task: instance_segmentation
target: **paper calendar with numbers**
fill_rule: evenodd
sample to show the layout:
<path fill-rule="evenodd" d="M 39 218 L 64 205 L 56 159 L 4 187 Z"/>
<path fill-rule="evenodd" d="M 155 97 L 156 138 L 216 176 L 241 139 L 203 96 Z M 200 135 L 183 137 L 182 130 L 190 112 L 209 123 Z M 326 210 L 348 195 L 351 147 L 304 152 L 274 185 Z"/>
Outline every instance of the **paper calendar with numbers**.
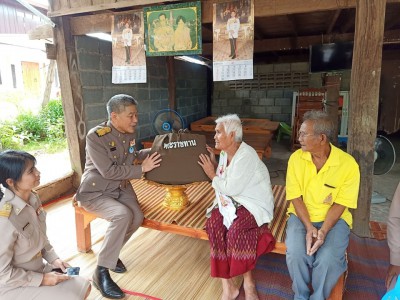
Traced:
<path fill-rule="evenodd" d="M 244 79 L 253 79 L 253 60 L 240 60 L 242 61 L 222 62 L 213 62 L 213 81 L 224 81 Z"/>
<path fill-rule="evenodd" d="M 117 67 L 112 67 L 112 83 L 116 84 L 137 83 L 146 83 L 147 79 L 146 70 L 146 66 L 133 66 L 131 67 L 119 66 Z"/>

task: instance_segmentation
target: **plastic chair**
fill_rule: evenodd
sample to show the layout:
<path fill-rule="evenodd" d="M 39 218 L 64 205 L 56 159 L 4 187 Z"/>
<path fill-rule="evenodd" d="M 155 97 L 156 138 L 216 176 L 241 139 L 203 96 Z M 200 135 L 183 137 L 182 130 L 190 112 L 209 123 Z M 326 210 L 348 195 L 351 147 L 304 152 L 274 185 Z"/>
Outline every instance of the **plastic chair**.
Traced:
<path fill-rule="evenodd" d="M 288 135 L 290 138 L 292 134 L 292 129 L 289 125 L 284 122 L 280 122 L 279 127 L 278 133 L 277 136 L 277 142 L 280 142 L 280 140 L 282 137 L 282 135 Z"/>
<path fill-rule="evenodd" d="M 400 281 L 398 277 L 397 280 L 397 281 L 393 289 L 389 291 L 383 296 L 382 300 L 396 300 L 400 299 Z"/>

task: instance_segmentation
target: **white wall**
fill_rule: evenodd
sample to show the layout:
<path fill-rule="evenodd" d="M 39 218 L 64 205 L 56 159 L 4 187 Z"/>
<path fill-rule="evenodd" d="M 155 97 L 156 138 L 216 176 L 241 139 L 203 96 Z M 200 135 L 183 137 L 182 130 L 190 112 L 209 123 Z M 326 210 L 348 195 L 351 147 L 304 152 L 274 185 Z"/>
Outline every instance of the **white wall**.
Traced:
<path fill-rule="evenodd" d="M 1 76 L 0 93 L 0 121 L 14 117 L 22 110 L 36 112 L 40 109 L 41 104 L 46 81 L 46 77 L 49 61 L 46 56 L 44 42 L 36 41 L 29 41 L 27 35 L 0 35 L 0 72 Z M 32 93 L 27 93 L 24 88 L 21 61 L 38 63 L 40 76 L 40 92 L 39 96 L 32 95 Z M 16 89 L 13 85 L 13 78 L 11 69 L 11 65 L 15 65 Z"/>

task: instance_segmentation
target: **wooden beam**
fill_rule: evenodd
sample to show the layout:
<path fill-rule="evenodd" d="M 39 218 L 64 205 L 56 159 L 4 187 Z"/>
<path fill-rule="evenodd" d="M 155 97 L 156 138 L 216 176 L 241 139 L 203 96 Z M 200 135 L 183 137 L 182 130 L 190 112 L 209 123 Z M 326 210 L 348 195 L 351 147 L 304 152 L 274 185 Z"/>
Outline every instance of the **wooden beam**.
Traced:
<path fill-rule="evenodd" d="M 174 57 L 172 56 L 167 56 L 166 59 L 168 75 L 168 90 L 169 108 L 175 111 L 176 107 L 176 100 L 175 102 L 176 94 L 176 89 L 175 74 L 174 61 Z"/>
<path fill-rule="evenodd" d="M 159 0 L 124 0 L 120 1 L 114 0 L 110 0 L 106 1 L 101 1 L 104 3 L 92 5 L 85 5 L 74 7 L 66 7 L 56 10 L 49 11 L 47 14 L 50 17 L 64 16 L 69 15 L 86 13 L 111 9 L 116 9 L 137 7 L 138 8 L 151 5 L 157 4 L 161 4 Z M 171 2 L 175 2 L 175 0 L 163 0 L 162 3 Z M 54 6 L 50 4 L 50 9 Z M 54 0 L 50 0 L 50 2 L 54 2 Z M 85 1 L 87 3 L 91 3 L 89 1 Z M 83 2 L 78 1 L 77 3 L 81 3 Z"/>
<path fill-rule="evenodd" d="M 254 39 L 257 40 L 263 40 L 264 38 L 264 31 L 263 33 L 261 29 L 260 26 L 257 25 L 259 24 L 254 23 Z"/>
<path fill-rule="evenodd" d="M 348 0 L 344 1 L 330 0 L 272 0 L 268 1 L 264 0 L 254 0 L 255 13 L 255 17 L 261 17 L 282 15 L 300 13 L 306 13 L 319 11 L 334 10 L 339 9 L 354 8 L 357 0 Z M 161 3 L 160 0 L 111 0 L 105 1 L 101 4 L 89 5 L 83 5 L 75 7 L 64 7 L 56 9 L 54 4 L 55 0 L 50 0 L 50 7 L 53 9 L 47 13 L 49 17 L 53 17 L 67 15 L 72 15 L 114 9 L 121 9 L 125 8 L 136 9 L 146 6 L 171 2 L 175 2 L 175 0 L 165 0 Z M 219 3 L 226 2 L 226 0 L 202 0 L 202 23 L 212 23 L 213 13 L 213 3 Z M 388 0 L 387 3 L 400 3 L 400 0 Z"/>
<path fill-rule="evenodd" d="M 374 147 L 377 131 L 378 108 L 382 58 L 382 48 L 384 32 L 385 12 L 386 0 L 357 0 L 355 32 L 353 59 L 351 77 L 351 82 L 349 118 L 349 129 L 348 152 L 355 158 L 358 163 L 360 168 L 361 178 L 358 201 L 358 207 L 353 213 L 354 218 L 353 225 L 353 231 L 360 236 L 370 236 L 369 223 L 370 209 L 373 181 Z"/>
<path fill-rule="evenodd" d="M 69 149 L 72 168 L 75 174 L 73 184 L 76 189 L 79 185 L 83 170 L 85 159 L 85 137 L 86 133 L 82 94 L 79 73 L 77 69 L 77 56 L 75 50 L 74 38 L 71 34 L 69 26 L 69 21 L 67 17 L 60 17 L 55 20 L 57 25 L 54 30 L 55 42 L 57 50 L 57 67 L 60 81 L 62 101 L 65 121 L 67 140 Z"/>
<path fill-rule="evenodd" d="M 326 32 L 326 34 L 331 34 L 332 31 L 342 10 L 341 9 L 337 9 L 339 10 L 336 10 L 332 19 L 330 23 Z"/>
<path fill-rule="evenodd" d="M 48 67 L 46 79 L 46 83 L 44 93 L 42 102 L 41 106 L 44 107 L 48 103 L 50 99 L 51 91 L 52 86 L 54 77 L 55 63 L 56 61 L 52 59 Z"/>
<path fill-rule="evenodd" d="M 354 19 L 349 17 L 351 16 L 348 16 L 346 22 L 340 26 L 340 31 L 343 33 L 348 33 L 349 29 L 355 24 L 355 20 L 352 20 Z"/>
<path fill-rule="evenodd" d="M 214 35 L 212 28 L 210 29 L 208 25 L 207 27 L 204 23 L 202 26 L 202 34 L 203 36 L 206 35 L 213 37 L 213 33 Z"/>
<path fill-rule="evenodd" d="M 54 60 L 58 59 L 57 58 L 57 48 L 55 44 L 45 43 L 46 53 L 46 55 L 47 59 Z"/>
<path fill-rule="evenodd" d="M 337 74 L 325 74 L 323 78 L 324 84 L 326 91 L 326 101 L 325 110 L 334 124 L 334 130 L 332 143 L 337 146 L 338 145 L 337 141 L 338 133 L 338 103 L 340 88 L 341 77 Z"/>
<path fill-rule="evenodd" d="M 307 36 L 297 37 L 295 44 L 293 38 L 278 38 L 259 40 L 254 40 L 254 53 L 258 53 L 278 51 L 287 51 L 297 49 L 308 49 L 310 45 L 325 43 L 329 43 L 341 41 L 354 41 L 354 33 L 348 33 L 346 34 L 337 34 L 325 35 L 321 37 L 320 35 L 311 36 Z M 382 44 L 400 43 L 400 30 L 393 30 L 391 31 L 385 32 L 385 36 Z M 203 47 L 203 52 L 202 54 L 207 56 L 212 55 L 212 43 L 205 43 L 201 46 Z"/>
<path fill-rule="evenodd" d="M 104 14 L 89 15 L 77 17 L 71 17 L 70 20 L 71 35 L 84 35 L 90 33 L 98 33 L 96 32 L 110 33 L 111 31 L 112 17 L 112 13 L 102 13 Z"/>
<path fill-rule="evenodd" d="M 270 1 L 262 0 L 254 0 L 254 11 L 255 17 L 263 17 L 301 13 L 308 13 L 312 12 L 332 10 L 352 8 L 356 7 L 356 0 L 339 1 L 335 0 L 268 0 Z M 202 23 L 211 23 L 213 14 L 212 5 L 213 3 L 226 2 L 226 0 L 207 0 L 202 2 Z M 400 0 L 388 0 L 387 3 L 400 3 Z"/>
<path fill-rule="evenodd" d="M 297 37 L 298 36 L 297 29 L 298 25 L 294 15 L 286 15 L 286 17 L 288 20 L 291 27 L 291 29 L 294 35 L 295 36 Z"/>

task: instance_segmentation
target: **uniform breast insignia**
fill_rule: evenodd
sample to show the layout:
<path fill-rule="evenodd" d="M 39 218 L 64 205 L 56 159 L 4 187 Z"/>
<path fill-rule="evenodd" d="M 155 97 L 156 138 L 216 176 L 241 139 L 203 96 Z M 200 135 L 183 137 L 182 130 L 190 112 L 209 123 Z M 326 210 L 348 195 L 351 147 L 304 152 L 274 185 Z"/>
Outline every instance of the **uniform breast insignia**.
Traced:
<path fill-rule="evenodd" d="M 115 143 L 116 142 L 113 141 L 109 142 L 110 150 L 111 151 L 115 151 L 116 149 Z"/>
<path fill-rule="evenodd" d="M 129 146 L 129 153 L 133 153 L 135 150 L 135 139 L 134 139 L 130 141 L 129 144 L 130 148 Z"/>
<path fill-rule="evenodd" d="M 106 126 L 108 127 L 103 127 L 97 130 L 96 129 L 96 133 L 98 136 L 99 137 L 103 136 L 111 132 L 111 127 Z"/>
<path fill-rule="evenodd" d="M 7 202 L 5 202 L 3 206 L 0 209 L 0 216 L 3 217 L 9 217 L 11 213 L 12 209 L 12 207 L 13 207 L 11 203 Z"/>

